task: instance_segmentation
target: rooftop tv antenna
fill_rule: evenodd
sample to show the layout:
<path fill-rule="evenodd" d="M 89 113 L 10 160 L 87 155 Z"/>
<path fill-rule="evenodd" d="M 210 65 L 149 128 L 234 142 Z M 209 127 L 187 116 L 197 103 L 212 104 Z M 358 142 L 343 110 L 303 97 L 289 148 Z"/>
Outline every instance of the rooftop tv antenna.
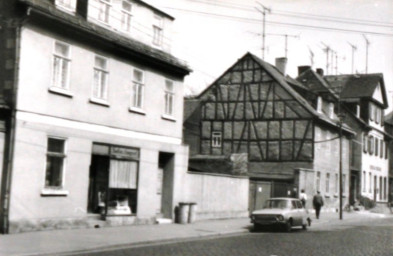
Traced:
<path fill-rule="evenodd" d="M 255 8 L 258 12 L 262 13 L 263 17 L 262 32 L 262 58 L 264 61 L 265 53 L 265 25 L 266 13 L 271 13 L 271 9 L 266 7 L 262 4 L 259 2 L 257 2 L 260 6 L 262 9 L 262 10 Z"/>

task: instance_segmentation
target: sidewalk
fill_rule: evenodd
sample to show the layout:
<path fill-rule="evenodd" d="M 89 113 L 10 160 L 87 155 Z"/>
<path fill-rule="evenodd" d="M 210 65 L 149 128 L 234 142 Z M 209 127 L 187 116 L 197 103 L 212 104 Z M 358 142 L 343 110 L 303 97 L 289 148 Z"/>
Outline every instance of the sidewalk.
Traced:
<path fill-rule="evenodd" d="M 0 235 L 0 256 L 23 255 L 67 255 L 73 253 L 79 253 L 97 251 L 107 249 L 112 249 L 153 244 L 190 240 L 203 237 L 227 235 L 232 234 L 249 232 L 252 227 L 248 218 L 234 219 L 202 221 L 187 225 L 177 224 L 147 225 L 134 226 L 112 227 L 92 229 L 83 229 L 61 230 L 45 231 L 5 235 Z M 385 215 L 366 212 L 358 212 L 346 213 L 343 214 L 343 220 L 339 220 L 338 213 L 321 213 L 321 219 L 317 220 L 313 219 L 311 228 L 328 223 L 331 225 L 365 219 L 374 218 L 392 217 L 393 215 Z"/>

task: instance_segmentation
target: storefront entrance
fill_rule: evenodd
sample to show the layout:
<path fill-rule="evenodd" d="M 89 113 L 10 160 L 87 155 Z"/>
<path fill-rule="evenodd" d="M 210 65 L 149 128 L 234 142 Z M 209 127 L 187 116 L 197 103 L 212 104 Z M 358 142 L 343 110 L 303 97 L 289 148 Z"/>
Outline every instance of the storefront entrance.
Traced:
<path fill-rule="evenodd" d="M 104 216 L 117 215 L 135 215 L 137 211 L 138 172 L 139 160 L 139 149 L 125 147 L 112 145 L 97 144 L 93 144 L 93 152 L 90 169 L 89 182 L 88 207 L 88 212 L 100 214 Z"/>
<path fill-rule="evenodd" d="M 159 152 L 158 176 L 157 185 L 157 198 L 158 202 L 157 209 L 156 214 L 157 212 L 157 217 L 163 218 L 167 218 L 171 219 L 173 215 L 173 189 L 174 183 L 173 185 L 174 177 L 174 153 Z"/>

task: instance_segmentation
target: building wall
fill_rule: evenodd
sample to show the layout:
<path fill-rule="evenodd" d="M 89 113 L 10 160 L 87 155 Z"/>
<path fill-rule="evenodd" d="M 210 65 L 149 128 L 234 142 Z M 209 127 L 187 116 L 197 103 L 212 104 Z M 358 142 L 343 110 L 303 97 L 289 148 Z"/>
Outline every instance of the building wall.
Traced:
<path fill-rule="evenodd" d="M 187 175 L 187 197 L 188 201 L 197 202 L 196 211 L 196 216 L 197 220 L 226 218 L 243 217 L 248 217 L 248 203 L 249 183 L 249 179 L 245 177 L 226 176 L 220 175 L 195 173 L 189 172 Z"/>
<path fill-rule="evenodd" d="M 312 192 L 312 194 L 307 194 L 311 197 L 315 195 L 318 188 L 325 201 L 324 210 L 334 210 L 339 208 L 339 168 L 340 170 L 339 161 L 339 144 L 338 133 L 319 126 L 315 126 L 315 147 L 314 172 L 315 170 L 313 191 L 308 190 L 308 192 Z M 342 138 L 342 163 L 343 185 L 343 207 L 348 203 L 350 174 L 349 169 L 349 145 L 350 141 L 345 137 Z M 317 184 L 318 171 L 320 173 L 319 186 Z M 329 179 L 327 178 L 327 174 L 329 174 Z"/>
<path fill-rule="evenodd" d="M 122 59 L 109 53 L 58 35 L 51 34 L 34 27 L 29 26 L 23 28 L 21 48 L 21 59 L 19 77 L 18 109 L 22 111 L 34 112 L 50 116 L 54 116 L 96 124 L 173 137 L 181 139 L 182 134 L 183 96 L 183 86 L 182 81 L 163 74 L 156 70 L 152 70 L 131 61 Z M 54 44 L 56 40 L 67 43 L 71 46 L 70 93 L 72 97 L 49 91 L 52 79 L 53 53 Z M 91 102 L 94 60 L 96 54 L 107 58 L 109 74 L 108 106 L 98 104 Z M 145 71 L 144 114 L 129 111 L 132 86 L 132 73 L 134 68 Z M 170 78 L 174 83 L 175 93 L 173 121 L 162 118 L 165 106 L 164 96 L 165 80 Z"/>
<path fill-rule="evenodd" d="M 157 188 L 158 158 L 159 152 L 169 152 L 175 154 L 175 164 L 174 169 L 175 175 L 174 190 L 178 189 L 182 181 L 177 179 L 185 172 L 188 153 L 187 148 L 177 143 L 165 141 L 166 137 L 152 137 L 148 139 L 142 138 L 132 133 L 120 133 L 116 135 L 105 129 L 94 129 L 86 130 L 83 123 L 70 121 L 56 126 L 51 125 L 38 115 L 19 112 L 17 116 L 18 121 L 17 125 L 13 177 L 11 188 L 11 205 L 10 212 L 11 232 L 25 231 L 29 229 L 44 229 L 48 222 L 55 225 L 56 221 L 69 219 L 74 220 L 87 218 L 87 198 L 89 183 L 89 170 L 91 159 L 93 142 L 105 143 L 122 146 L 140 148 L 140 156 L 138 176 L 138 202 L 136 218 L 142 220 L 148 220 L 156 217 L 157 201 L 156 194 Z M 66 162 L 64 176 L 64 186 L 63 190 L 69 193 L 64 196 L 51 195 L 47 196 L 43 195 L 45 181 L 47 140 L 47 136 L 54 136 L 66 138 Z M 50 121 L 57 121 L 53 117 Z M 181 198 L 176 201 L 185 199 Z"/>

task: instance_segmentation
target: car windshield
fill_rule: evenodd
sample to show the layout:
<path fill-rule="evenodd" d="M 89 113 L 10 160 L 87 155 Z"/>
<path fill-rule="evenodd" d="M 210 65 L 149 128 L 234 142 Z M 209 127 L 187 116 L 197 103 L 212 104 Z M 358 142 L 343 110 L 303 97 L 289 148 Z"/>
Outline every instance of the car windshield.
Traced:
<path fill-rule="evenodd" d="M 286 200 L 267 200 L 263 208 L 265 209 L 269 209 L 276 208 L 283 209 L 290 208 L 290 201 Z"/>

